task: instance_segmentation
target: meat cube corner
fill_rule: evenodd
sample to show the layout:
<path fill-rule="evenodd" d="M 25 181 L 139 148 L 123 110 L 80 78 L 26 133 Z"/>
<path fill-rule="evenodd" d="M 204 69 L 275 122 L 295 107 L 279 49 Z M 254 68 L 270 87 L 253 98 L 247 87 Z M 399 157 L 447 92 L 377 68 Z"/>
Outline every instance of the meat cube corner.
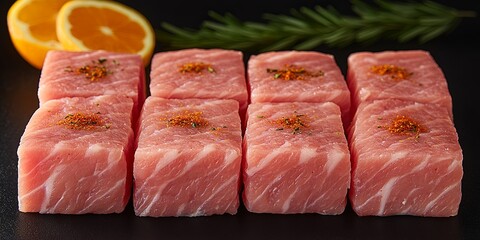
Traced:
<path fill-rule="evenodd" d="M 332 102 L 336 104 L 340 107 L 342 114 L 342 118 L 345 124 L 349 123 L 350 101 L 350 93 L 344 78 L 332 55 L 311 51 L 280 51 L 276 52 L 269 52 L 251 56 L 248 62 L 248 79 L 250 87 L 250 98 L 252 103 L 299 102 L 314 102 L 319 103 L 328 102 Z"/>
<path fill-rule="evenodd" d="M 134 207 L 136 215 L 141 216 L 159 217 L 172 216 L 205 216 L 219 214 L 236 214 L 239 204 L 240 170 L 242 153 L 240 118 L 238 112 L 238 102 L 234 100 L 174 99 L 163 99 L 149 96 L 143 109 L 138 136 L 138 147 L 135 154 L 134 169 Z"/>
<path fill-rule="evenodd" d="M 444 217 L 457 215 L 461 197 L 461 181 L 463 174 L 462 162 L 463 158 L 456 131 L 447 109 L 440 105 L 391 99 L 374 101 L 370 103 L 361 104 L 353 126 L 350 130 L 350 145 L 352 157 L 352 181 L 349 196 L 353 210 L 360 216 L 372 215 L 376 216 L 405 215 Z"/>
<path fill-rule="evenodd" d="M 258 103 L 249 105 L 247 127 L 244 139 L 244 155 L 243 180 L 244 184 L 243 201 L 248 211 L 259 213 L 291 214 L 296 213 L 317 213 L 327 215 L 334 215 L 341 214 L 345 208 L 347 191 L 350 179 L 350 156 L 342 125 L 340 109 L 336 104 L 329 103 Z"/>
<path fill-rule="evenodd" d="M 44 104 L 35 112 L 30 120 L 22 137 L 18 150 L 18 188 L 19 210 L 23 212 L 55 213 L 60 214 L 76 214 L 95 213 L 99 214 L 118 213 L 123 211 L 130 197 L 134 135 L 131 125 L 132 100 L 125 97 L 101 96 L 89 98 L 65 98 L 49 101 Z"/>
<path fill-rule="evenodd" d="M 217 49 L 194 49 L 196 48 L 156 53 L 152 60 L 150 76 L 150 90 L 152 96 L 171 99 L 190 99 L 194 98 L 205 99 L 233 99 L 238 101 L 241 114 L 245 112 L 248 104 L 248 96 L 244 65 L 242 52 L 233 50 Z"/>

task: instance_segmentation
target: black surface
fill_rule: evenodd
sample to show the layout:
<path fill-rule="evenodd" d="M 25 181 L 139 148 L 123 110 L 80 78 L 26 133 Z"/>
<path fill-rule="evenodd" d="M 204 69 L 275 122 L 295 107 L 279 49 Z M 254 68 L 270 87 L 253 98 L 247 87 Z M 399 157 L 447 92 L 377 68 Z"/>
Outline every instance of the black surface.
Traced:
<path fill-rule="evenodd" d="M 319 51 L 333 54 L 345 74 L 347 57 L 351 52 L 411 49 L 429 50 L 445 73 L 454 102 L 454 118 L 464 155 L 463 197 L 458 216 L 449 218 L 427 218 L 407 216 L 383 217 L 357 217 L 348 206 L 345 213 L 339 216 L 323 216 L 314 214 L 288 215 L 252 214 L 241 208 L 236 216 L 220 216 L 189 218 L 142 218 L 134 216 L 131 204 L 122 214 L 102 215 L 85 215 L 79 216 L 26 214 L 18 212 L 17 193 L 17 157 L 16 152 L 21 135 L 31 115 L 38 106 L 37 90 L 40 71 L 30 66 L 17 54 L 8 36 L 6 24 L 6 12 L 14 0 L 1 1 L 0 45 L 2 56 L 0 60 L 0 235 L 1 239 L 203 239 L 207 237 L 213 239 L 480 239 L 480 177 L 478 173 L 480 166 L 478 148 L 480 144 L 479 114 L 480 110 L 478 97 L 480 76 L 480 22 L 478 18 L 466 20 L 451 34 L 422 45 L 412 42 L 401 44 L 385 41 L 369 46 L 356 45 L 340 49 L 320 48 Z M 286 13 L 293 7 L 332 4 L 342 10 L 348 10 L 346 2 L 299 0 L 281 1 L 230 1 L 198 1 L 187 3 L 180 1 L 151 5 L 155 1 L 122 1 L 142 12 L 157 29 L 163 20 L 177 25 L 194 27 L 207 17 L 207 10 L 230 11 L 245 20 L 259 20 L 262 13 Z M 475 1 L 450 2 L 450 6 L 460 9 L 476 10 L 480 14 L 480 4 Z M 157 45 L 157 52 L 163 48 Z"/>

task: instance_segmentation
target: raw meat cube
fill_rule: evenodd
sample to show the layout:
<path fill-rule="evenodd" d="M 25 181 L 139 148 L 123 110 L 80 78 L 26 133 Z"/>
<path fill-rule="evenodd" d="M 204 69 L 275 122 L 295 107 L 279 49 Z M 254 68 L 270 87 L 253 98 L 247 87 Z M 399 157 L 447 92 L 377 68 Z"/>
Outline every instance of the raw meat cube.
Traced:
<path fill-rule="evenodd" d="M 87 97 L 105 95 L 122 95 L 130 97 L 134 102 L 134 118 L 138 117 L 137 115 L 146 97 L 145 80 L 145 70 L 140 56 L 134 54 L 114 53 L 103 51 L 79 52 L 57 51 L 51 51 L 47 54 L 40 78 L 38 95 L 41 105 L 49 100 L 67 97 Z"/>
<path fill-rule="evenodd" d="M 227 213 L 235 214 L 239 205 L 239 197 L 240 171 L 242 152 L 241 145 L 241 131 L 240 118 L 238 112 L 238 102 L 234 100 L 176 99 L 165 99 L 153 97 L 148 97 L 145 103 L 140 120 L 140 129 L 138 135 L 138 147 L 135 154 L 134 169 L 134 207 L 136 215 L 157 217 L 162 216 L 202 216 Z"/>
<path fill-rule="evenodd" d="M 348 59 L 348 69 L 347 80 L 352 96 L 352 114 L 361 102 L 380 99 L 399 99 L 427 103 L 435 103 L 444 106 L 452 116 L 452 101 L 449 92 L 446 80 L 441 70 L 429 53 L 425 51 L 415 50 L 408 51 L 390 51 L 375 53 L 367 52 L 353 53 Z"/>
<path fill-rule="evenodd" d="M 85 98 L 63 98 L 46 102 L 35 112 L 30 120 L 22 137 L 18 151 L 18 188 L 19 210 L 23 212 L 74 214 L 97 213 L 101 214 L 122 212 L 130 197 L 131 190 L 134 134 L 131 125 L 131 115 L 133 102 L 129 97 L 105 96 Z"/>
<path fill-rule="evenodd" d="M 188 99 L 192 98 L 209 99 L 233 99 L 239 102 L 242 115 L 246 110 L 248 103 L 248 97 L 243 59 L 243 54 L 239 51 L 216 49 L 207 50 L 201 49 L 189 49 L 183 50 L 158 53 L 154 55 L 152 62 L 150 89 L 152 96 L 170 99 Z"/>
<path fill-rule="evenodd" d="M 360 105 L 351 129 L 352 177 L 351 189 L 349 193 L 351 203 L 354 210 L 360 216 L 371 215 L 384 216 L 391 215 L 456 216 L 461 198 L 462 160 L 463 158 L 456 131 L 446 108 L 438 105 L 391 99 L 389 100 L 378 100 Z"/>
<path fill-rule="evenodd" d="M 316 52 L 296 51 L 283 51 L 279 52 L 270 52 L 251 57 L 248 64 L 248 78 L 251 90 L 251 103 L 272 102 L 332 102 L 337 104 L 340 108 L 345 121 L 350 108 L 350 94 L 344 78 L 334 59 L 331 55 Z"/>
<path fill-rule="evenodd" d="M 245 135 L 244 148 L 245 160 L 243 172 L 244 189 L 243 198 L 247 210 L 258 213 L 280 213 L 284 214 L 301 213 L 341 214 L 345 209 L 347 191 L 350 181 L 350 156 L 347 143 L 342 125 L 339 106 L 330 102 L 324 103 L 300 103 L 263 103 L 251 104 L 248 109 L 248 121 Z"/>

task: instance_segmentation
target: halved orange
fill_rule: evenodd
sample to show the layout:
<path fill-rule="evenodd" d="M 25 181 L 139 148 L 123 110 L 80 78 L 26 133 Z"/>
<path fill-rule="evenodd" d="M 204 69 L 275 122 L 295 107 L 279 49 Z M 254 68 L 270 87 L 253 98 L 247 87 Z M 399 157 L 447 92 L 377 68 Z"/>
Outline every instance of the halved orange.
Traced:
<path fill-rule="evenodd" d="M 149 62 L 155 46 L 155 36 L 152 26 L 144 16 L 135 10 L 125 5 L 116 2 L 104 1 L 71 1 L 63 5 L 58 14 L 56 24 L 56 31 L 59 40 L 65 50 L 81 51 L 101 49 L 114 52 L 118 52 L 135 53 L 140 55 L 146 66 Z"/>
<path fill-rule="evenodd" d="M 62 47 L 56 36 L 56 17 L 58 12 L 67 0 L 18 0 L 11 6 L 7 15 L 7 20 L 8 28 L 12 42 L 17 50 L 24 59 L 32 65 L 38 68 L 42 67 L 45 56 L 48 51 L 54 49 L 61 49 Z"/>

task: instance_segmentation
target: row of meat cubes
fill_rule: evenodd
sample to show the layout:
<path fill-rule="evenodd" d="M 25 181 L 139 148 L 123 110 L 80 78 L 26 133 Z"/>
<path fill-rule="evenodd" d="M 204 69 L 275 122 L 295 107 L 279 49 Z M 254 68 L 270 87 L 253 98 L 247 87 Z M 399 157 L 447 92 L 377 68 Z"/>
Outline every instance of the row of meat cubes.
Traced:
<path fill-rule="evenodd" d="M 251 57 L 248 63 L 248 75 L 246 80 L 242 54 L 236 51 L 190 49 L 156 54 L 152 61 L 150 88 L 151 96 L 146 99 L 144 69 L 138 56 L 100 51 L 84 53 L 53 51 L 48 54 L 40 79 L 39 90 L 40 107 L 31 118 L 19 145 L 19 210 L 25 212 L 79 214 L 122 212 L 130 198 L 133 178 L 133 201 L 135 213 L 140 216 L 197 216 L 230 213 L 235 214 L 240 204 L 239 192 L 248 211 L 260 213 L 304 213 L 341 214 L 345 209 L 348 191 L 353 209 L 359 215 L 388 215 L 405 214 L 425 216 L 451 216 L 457 214 L 461 196 L 462 155 L 452 118 L 452 105 L 445 78 L 429 53 L 414 51 L 354 54 L 349 58 L 348 87 L 332 56 L 315 52 L 273 52 Z"/>

